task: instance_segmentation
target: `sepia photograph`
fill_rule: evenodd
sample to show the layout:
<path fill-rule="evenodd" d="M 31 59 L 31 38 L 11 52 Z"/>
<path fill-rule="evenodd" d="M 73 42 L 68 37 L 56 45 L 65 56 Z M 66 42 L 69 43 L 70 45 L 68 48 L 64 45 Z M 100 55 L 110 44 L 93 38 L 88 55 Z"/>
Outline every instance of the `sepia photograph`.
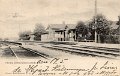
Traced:
<path fill-rule="evenodd" d="M 120 19 L 120 0 L 103 0 L 105 1 L 99 0 L 0 0 L 0 76 L 120 76 Z"/>

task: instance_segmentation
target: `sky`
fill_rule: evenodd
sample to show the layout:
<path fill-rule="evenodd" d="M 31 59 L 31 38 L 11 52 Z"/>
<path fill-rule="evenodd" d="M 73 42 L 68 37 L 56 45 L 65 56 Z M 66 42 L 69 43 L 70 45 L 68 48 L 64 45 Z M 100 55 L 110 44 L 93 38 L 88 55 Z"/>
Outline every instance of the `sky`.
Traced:
<path fill-rule="evenodd" d="M 28 30 L 33 31 L 36 23 L 42 23 L 44 27 L 47 27 L 48 24 L 57 24 L 62 23 L 64 20 L 66 24 L 67 23 L 75 24 L 79 21 L 86 21 L 91 20 L 94 14 L 94 6 L 95 0 L 0 0 L 0 38 L 18 38 L 18 33 L 21 31 L 26 31 Z M 118 15 L 120 15 L 120 0 L 97 0 L 97 12 L 102 14 L 105 15 L 108 20 L 112 20 L 114 21 L 118 20 Z"/>

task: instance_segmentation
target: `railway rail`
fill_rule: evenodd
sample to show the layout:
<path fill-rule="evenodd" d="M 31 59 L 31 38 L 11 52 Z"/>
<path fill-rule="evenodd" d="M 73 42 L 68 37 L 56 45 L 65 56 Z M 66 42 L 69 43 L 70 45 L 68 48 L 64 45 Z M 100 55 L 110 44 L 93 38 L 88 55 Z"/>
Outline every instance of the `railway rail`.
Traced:
<path fill-rule="evenodd" d="M 78 46 L 74 45 L 73 47 L 81 48 L 85 48 L 92 49 L 101 50 L 111 52 L 117 52 L 118 53 L 119 52 L 120 54 L 120 49 L 116 48 L 110 48 L 104 47 L 100 47 L 88 46 L 83 46 L 85 45 L 81 46 Z"/>
<path fill-rule="evenodd" d="M 48 59 L 49 57 L 50 56 L 45 54 L 35 51 L 37 50 L 33 50 L 29 48 L 25 48 L 21 46 L 17 46 L 17 48 L 19 48 L 23 50 L 28 52 L 30 54 L 36 55 L 45 59 Z M 7 52 L 9 52 L 9 54 L 10 54 L 16 58 L 19 59 L 20 57 L 20 55 L 18 55 L 15 49 L 13 48 L 15 47 L 10 46 L 7 48 Z M 21 52 L 21 51 L 20 50 L 20 52 Z"/>
<path fill-rule="evenodd" d="M 48 57 L 50 56 L 45 54 L 35 51 L 37 50 L 33 50 L 29 48 L 25 48 L 21 46 L 18 46 L 21 48 L 25 50 L 30 51 L 30 52 L 38 55 L 46 59 L 50 58 Z"/>
<path fill-rule="evenodd" d="M 80 54 L 94 56 L 101 57 L 114 59 L 119 56 L 120 56 L 120 54 L 115 52 L 111 52 L 100 50 L 93 49 L 85 48 L 76 47 L 70 46 L 72 47 L 66 46 L 62 45 L 64 46 L 60 45 L 50 45 L 52 46 L 48 45 L 50 46 L 46 45 L 43 45 L 43 47 L 51 49 L 61 50 L 67 52 L 75 53 Z"/>

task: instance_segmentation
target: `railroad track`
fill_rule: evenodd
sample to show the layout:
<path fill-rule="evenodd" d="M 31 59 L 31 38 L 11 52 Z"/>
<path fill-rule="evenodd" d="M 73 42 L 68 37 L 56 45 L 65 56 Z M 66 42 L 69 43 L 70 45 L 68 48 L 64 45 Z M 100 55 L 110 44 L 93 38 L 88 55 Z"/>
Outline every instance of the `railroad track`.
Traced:
<path fill-rule="evenodd" d="M 15 56 L 18 60 L 18 56 L 17 55 L 11 47 L 9 47 L 9 51 L 10 50 L 12 55 Z"/>
<path fill-rule="evenodd" d="M 120 54 L 118 53 L 109 52 L 107 51 L 108 52 L 101 50 L 91 49 L 85 48 L 81 48 L 70 46 L 72 47 L 67 46 L 55 45 L 50 46 L 44 45 L 42 46 L 48 48 L 52 49 L 61 50 L 67 52 L 76 53 L 86 55 L 96 56 L 100 57 L 109 58 L 115 59 L 116 57 L 120 56 Z"/>
<path fill-rule="evenodd" d="M 29 51 L 42 57 L 46 59 L 50 58 L 48 57 L 50 56 L 39 52 L 38 52 L 35 50 L 29 48 L 25 48 L 21 46 L 18 46 L 21 48 L 25 50 Z"/>
<path fill-rule="evenodd" d="M 34 50 L 28 48 L 24 48 L 24 47 L 19 46 L 17 47 L 28 52 L 34 55 L 40 56 L 41 57 L 45 59 L 48 59 L 50 57 L 48 55 L 41 53 L 38 52 Z M 11 46 L 8 48 L 10 53 L 12 53 L 10 54 L 18 59 L 20 58 L 20 55 L 17 54 L 16 50 L 12 47 Z"/>
<path fill-rule="evenodd" d="M 112 48 L 102 47 L 88 46 L 83 46 L 85 45 L 81 46 L 77 46 L 75 45 L 71 47 L 83 48 L 93 49 L 106 51 L 113 52 L 115 52 L 120 53 L 120 49 L 116 48 Z"/>

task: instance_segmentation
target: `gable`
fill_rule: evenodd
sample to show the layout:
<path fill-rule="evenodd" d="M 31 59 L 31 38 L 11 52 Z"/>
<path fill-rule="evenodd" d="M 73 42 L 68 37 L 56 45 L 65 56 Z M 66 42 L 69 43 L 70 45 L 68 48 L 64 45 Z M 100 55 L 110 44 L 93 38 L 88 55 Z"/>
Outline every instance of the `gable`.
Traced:
<path fill-rule="evenodd" d="M 117 25 L 117 21 L 112 21 L 110 26 L 112 30 L 113 29 L 118 29 L 119 25 Z"/>
<path fill-rule="evenodd" d="M 76 27 L 76 25 L 74 24 L 51 24 L 46 28 L 49 29 L 56 30 L 56 31 L 60 30 L 71 29 L 75 29 Z"/>

